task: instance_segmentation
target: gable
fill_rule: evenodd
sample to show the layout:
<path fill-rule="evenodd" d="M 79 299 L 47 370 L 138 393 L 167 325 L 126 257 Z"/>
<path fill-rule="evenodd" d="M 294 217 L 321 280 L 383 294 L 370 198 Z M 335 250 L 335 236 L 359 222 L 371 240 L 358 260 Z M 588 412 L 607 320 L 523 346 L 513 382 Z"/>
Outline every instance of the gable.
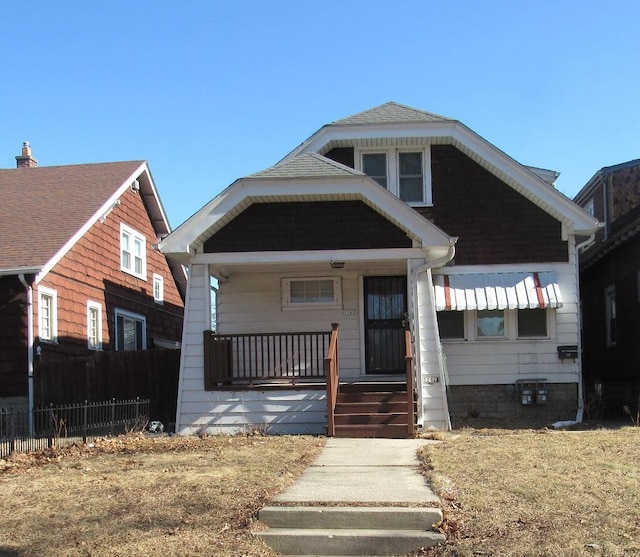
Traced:
<path fill-rule="evenodd" d="M 406 233 L 361 201 L 345 201 L 292 202 L 272 203 L 255 203 L 251 205 L 220 230 L 204 242 L 204 253 L 319 250 L 403 248 L 412 246 L 412 242 Z"/>

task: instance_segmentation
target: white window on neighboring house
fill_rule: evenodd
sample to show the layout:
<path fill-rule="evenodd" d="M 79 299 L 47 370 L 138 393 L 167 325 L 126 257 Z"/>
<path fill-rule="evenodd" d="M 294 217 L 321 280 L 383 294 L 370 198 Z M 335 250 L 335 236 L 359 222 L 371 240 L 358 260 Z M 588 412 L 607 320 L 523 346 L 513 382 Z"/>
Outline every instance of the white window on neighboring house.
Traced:
<path fill-rule="evenodd" d="M 90 301 L 87 304 L 87 336 L 88 348 L 92 350 L 102 350 L 102 305 L 96 302 Z"/>
<path fill-rule="evenodd" d="M 163 276 L 153 273 L 153 294 L 154 302 L 159 304 L 163 304 L 164 300 L 164 281 Z"/>
<path fill-rule="evenodd" d="M 591 216 L 595 216 L 595 205 L 594 200 L 592 197 L 586 204 L 584 207 L 585 211 L 591 215 Z"/>
<path fill-rule="evenodd" d="M 327 278 L 321 277 L 317 278 L 282 279 L 282 291 L 283 309 L 312 308 L 325 308 L 340 307 L 342 304 L 341 283 L 339 277 Z"/>
<path fill-rule="evenodd" d="M 55 290 L 41 286 L 38 288 L 39 296 L 39 305 L 38 309 L 39 323 L 39 336 L 40 340 L 48 342 L 57 342 L 58 338 L 58 328 L 57 321 L 58 317 L 57 304 L 57 293 Z"/>
<path fill-rule="evenodd" d="M 121 224 L 120 251 L 121 255 L 121 270 L 146 281 L 146 240 L 145 236 L 122 223 Z"/>
<path fill-rule="evenodd" d="M 369 152 L 363 151 L 357 163 L 360 170 L 408 204 L 415 206 L 428 205 L 432 204 L 431 179 L 431 155 L 430 146 L 418 149 L 410 150 L 389 149 L 384 151 Z"/>
<path fill-rule="evenodd" d="M 116 350 L 122 351 L 146 349 L 146 318 L 142 315 L 137 314 L 116 308 L 115 312 L 116 328 Z"/>
<path fill-rule="evenodd" d="M 606 338 L 607 346 L 615 346 L 617 339 L 616 305 L 615 286 L 611 285 L 605 289 L 605 306 L 606 328 Z"/>

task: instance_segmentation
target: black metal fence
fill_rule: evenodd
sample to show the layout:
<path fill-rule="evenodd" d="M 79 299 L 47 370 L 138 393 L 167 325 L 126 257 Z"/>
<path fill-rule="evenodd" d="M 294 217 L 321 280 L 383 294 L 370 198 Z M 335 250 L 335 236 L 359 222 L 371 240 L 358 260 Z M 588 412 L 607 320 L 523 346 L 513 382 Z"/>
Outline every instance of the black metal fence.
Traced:
<path fill-rule="evenodd" d="M 113 435 L 144 428 L 149 418 L 150 399 L 139 399 L 132 400 L 116 400 L 58 405 L 50 405 L 37 408 L 30 412 L 26 407 L 0 408 L 0 458 L 5 458 L 16 451 L 22 453 L 52 448 L 59 448 L 79 442 L 85 443 L 89 440 L 106 435 Z"/>

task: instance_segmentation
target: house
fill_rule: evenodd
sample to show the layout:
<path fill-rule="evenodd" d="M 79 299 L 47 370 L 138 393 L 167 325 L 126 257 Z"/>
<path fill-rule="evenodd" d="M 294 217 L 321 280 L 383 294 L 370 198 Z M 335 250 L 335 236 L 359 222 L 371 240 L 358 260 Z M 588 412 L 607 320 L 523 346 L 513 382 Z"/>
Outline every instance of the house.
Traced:
<path fill-rule="evenodd" d="M 33 367 L 50 359 L 84 356 L 103 350 L 129 350 L 179 346 L 183 318 L 184 270 L 153 249 L 153 245 L 171 231 L 147 163 L 138 161 L 42 167 L 37 165 L 29 144 L 25 143 L 15 169 L 0 169 L 0 190 L 3 199 L 0 222 L 0 406 L 33 402 Z"/>
<path fill-rule="evenodd" d="M 189 267 L 176 429 L 180 433 L 236 431 L 256 427 L 276 433 L 325 433 L 341 436 L 411 436 L 417 428 L 448 428 L 451 416 L 538 419 L 571 419 L 581 407 L 581 377 L 578 346 L 577 245 L 596 230 L 597 220 L 553 188 L 556 172 L 524 167 L 458 121 L 391 102 L 324 126 L 271 168 L 237 180 L 160 243 L 160 250 Z M 219 280 L 217 331 L 209 331 L 211 278 Z"/>
<path fill-rule="evenodd" d="M 637 340 L 640 330 L 640 159 L 603 168 L 595 173 L 573 200 L 603 223 L 603 228 L 598 231 L 593 242 L 584 248 L 580 255 L 580 286 L 582 302 L 584 346 L 583 350 L 585 382 L 587 386 L 587 398 L 595 415 L 603 412 L 610 417 L 623 416 L 623 405 L 637 410 L 640 394 L 640 347 Z"/>

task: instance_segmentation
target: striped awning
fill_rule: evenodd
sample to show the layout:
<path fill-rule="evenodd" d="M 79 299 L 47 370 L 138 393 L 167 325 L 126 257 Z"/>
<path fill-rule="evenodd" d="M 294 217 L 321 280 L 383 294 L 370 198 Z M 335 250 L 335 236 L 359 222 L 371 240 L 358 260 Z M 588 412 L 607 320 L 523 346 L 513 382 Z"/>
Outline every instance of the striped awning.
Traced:
<path fill-rule="evenodd" d="M 555 308 L 562 307 L 562 299 L 555 272 L 506 272 L 504 273 L 460 274 L 434 275 L 433 279 L 437 311 L 450 310 L 520 309 Z"/>

